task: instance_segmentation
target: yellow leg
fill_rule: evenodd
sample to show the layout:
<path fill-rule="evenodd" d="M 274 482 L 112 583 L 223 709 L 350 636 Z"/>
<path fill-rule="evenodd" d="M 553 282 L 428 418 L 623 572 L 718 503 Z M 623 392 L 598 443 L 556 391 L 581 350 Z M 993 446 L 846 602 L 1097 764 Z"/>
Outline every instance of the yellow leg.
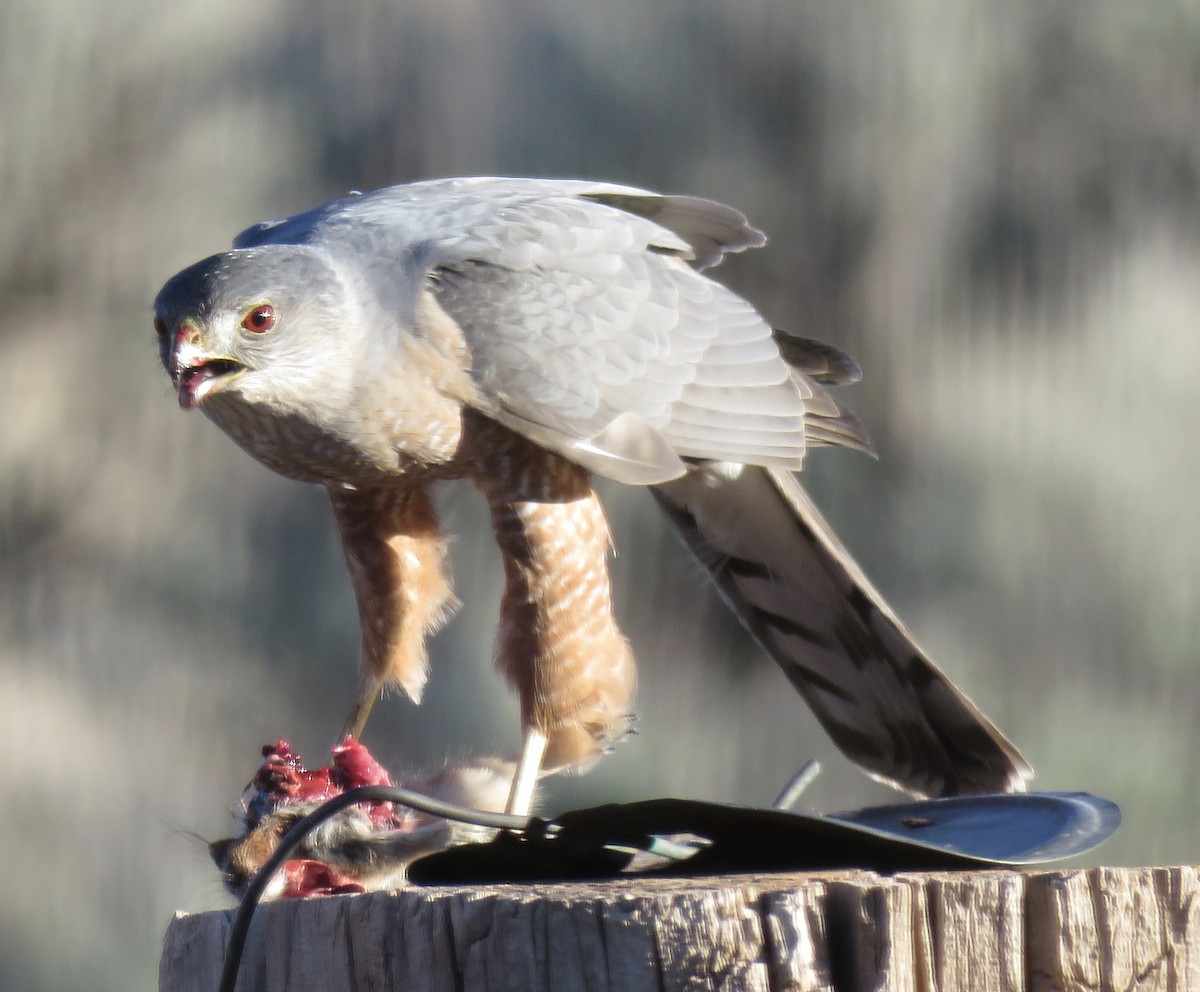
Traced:
<path fill-rule="evenodd" d="M 364 673 L 361 679 L 357 696 L 354 704 L 347 717 L 337 743 L 349 736 L 359 741 L 373 707 L 380 694 L 381 686 L 379 680 L 372 675 Z"/>
<path fill-rule="evenodd" d="M 514 775 L 506 810 L 510 815 L 527 816 L 531 813 L 535 791 L 543 758 L 547 747 L 548 739 L 546 735 L 537 729 L 529 728 L 525 734 L 520 755 Z"/>

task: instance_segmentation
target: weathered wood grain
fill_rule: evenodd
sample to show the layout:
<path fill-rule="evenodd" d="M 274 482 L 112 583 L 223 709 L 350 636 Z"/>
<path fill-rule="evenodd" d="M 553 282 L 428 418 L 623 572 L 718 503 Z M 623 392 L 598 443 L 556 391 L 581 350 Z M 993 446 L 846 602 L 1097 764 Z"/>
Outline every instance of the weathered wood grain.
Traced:
<path fill-rule="evenodd" d="M 867 872 L 721 877 L 698 880 L 638 879 L 582 884 L 430 888 L 264 905 L 256 915 L 238 988 L 247 992 L 476 992 L 866 992 L 1009 992 L 1200 991 L 1200 871 L 1193 867 L 1039 872 L 995 871 L 878 876 Z M 214 992 L 231 917 L 230 912 L 178 916 L 168 928 L 160 972 L 161 992 Z"/>
<path fill-rule="evenodd" d="M 1200 877 L 1196 866 L 1124 869 L 1104 868 L 1039 875 L 1030 879 L 1027 889 L 1027 928 L 1032 990 L 1085 989 L 1098 992 L 1132 989 L 1160 992 L 1193 992 L 1200 989 Z"/>

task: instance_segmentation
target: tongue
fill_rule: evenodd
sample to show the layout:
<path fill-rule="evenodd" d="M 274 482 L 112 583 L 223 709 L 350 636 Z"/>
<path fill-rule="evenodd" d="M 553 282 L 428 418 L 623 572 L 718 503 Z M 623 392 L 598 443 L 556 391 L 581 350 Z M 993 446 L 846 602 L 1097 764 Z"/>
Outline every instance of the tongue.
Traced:
<path fill-rule="evenodd" d="M 191 389 L 189 384 L 181 382 L 178 391 L 178 401 L 181 408 L 186 411 L 194 409 L 196 405 L 196 399 Z"/>
<path fill-rule="evenodd" d="M 211 374 L 202 366 L 186 369 L 180 374 L 177 385 L 177 394 L 180 407 L 184 410 L 193 410 L 197 404 L 197 398 L 196 393 L 200 386 L 209 378 Z"/>

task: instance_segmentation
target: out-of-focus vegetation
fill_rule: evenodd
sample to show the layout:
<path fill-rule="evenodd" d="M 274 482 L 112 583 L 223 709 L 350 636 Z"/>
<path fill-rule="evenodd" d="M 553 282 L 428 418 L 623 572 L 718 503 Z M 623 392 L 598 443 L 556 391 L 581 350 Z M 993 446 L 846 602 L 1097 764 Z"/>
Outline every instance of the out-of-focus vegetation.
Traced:
<path fill-rule="evenodd" d="M 1200 730 L 1200 412 L 1200 11 L 1195 4 L 1084 0 L 904 2 L 424 0 L 357 4 L 16 0 L 0 7 L 0 681 L 5 899 L 0 900 L 0 987 L 16 989 L 152 989 L 160 934 L 172 909 L 226 905 L 199 838 L 221 836 L 262 741 L 286 734 L 314 761 L 331 741 L 353 691 L 356 635 L 353 609 L 321 493 L 268 475 L 201 418 L 178 411 L 153 346 L 148 307 L 160 283 L 182 265 L 221 248 L 246 224 L 358 189 L 429 176 L 476 173 L 594 177 L 715 197 L 739 206 L 772 234 L 769 248 L 735 259 L 720 272 L 777 323 L 848 347 L 868 372 L 848 399 L 870 426 L 882 460 L 820 451 L 807 477 L 850 544 L 923 642 L 1027 753 L 1041 788 L 1093 789 L 1122 803 L 1127 826 L 1098 856 L 1116 864 L 1196 861 Z M 825 809 L 887 798 L 836 756 L 799 701 L 716 602 L 643 493 L 610 487 L 620 613 L 642 663 L 641 732 L 588 777 L 552 784 L 548 806 L 665 794 L 762 803 L 809 754 L 827 761 L 810 801 Z M 467 606 L 434 645 L 434 678 L 424 707 L 385 703 L 367 739 L 389 765 L 435 765 L 447 755 L 516 749 L 515 709 L 488 664 L 499 572 L 477 502 L 467 493 L 451 496 L 457 587 Z"/>

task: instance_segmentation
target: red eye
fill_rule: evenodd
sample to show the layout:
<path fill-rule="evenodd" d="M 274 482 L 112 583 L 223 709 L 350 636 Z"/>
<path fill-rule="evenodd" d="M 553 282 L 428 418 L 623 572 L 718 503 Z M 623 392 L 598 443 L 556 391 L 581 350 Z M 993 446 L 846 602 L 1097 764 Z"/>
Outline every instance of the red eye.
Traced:
<path fill-rule="evenodd" d="M 241 326 L 247 330 L 256 333 L 263 333 L 271 329 L 274 325 L 276 318 L 275 310 L 272 306 L 263 304 L 250 310 L 243 319 Z"/>

